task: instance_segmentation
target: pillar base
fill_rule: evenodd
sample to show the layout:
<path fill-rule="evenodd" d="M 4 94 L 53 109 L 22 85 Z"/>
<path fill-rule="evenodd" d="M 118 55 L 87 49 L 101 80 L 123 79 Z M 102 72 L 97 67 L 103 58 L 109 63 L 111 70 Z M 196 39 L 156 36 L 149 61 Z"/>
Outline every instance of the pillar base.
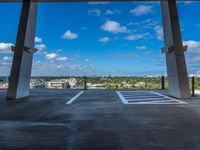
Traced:
<path fill-rule="evenodd" d="M 174 52 L 170 52 L 172 53 L 166 53 L 167 72 L 168 74 L 168 91 L 170 96 L 175 97 L 181 99 L 186 99 L 190 98 L 190 94 L 189 85 L 188 79 L 186 66 L 184 54 L 180 55 L 178 55 Z"/>

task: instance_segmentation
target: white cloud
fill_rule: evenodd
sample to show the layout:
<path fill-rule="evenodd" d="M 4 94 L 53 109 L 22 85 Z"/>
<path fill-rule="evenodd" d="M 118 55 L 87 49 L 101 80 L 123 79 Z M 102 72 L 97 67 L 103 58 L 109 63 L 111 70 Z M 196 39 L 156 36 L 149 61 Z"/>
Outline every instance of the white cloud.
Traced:
<path fill-rule="evenodd" d="M 35 37 L 35 43 L 42 43 L 42 38 L 38 37 Z"/>
<path fill-rule="evenodd" d="M 199 71 L 200 54 L 200 41 L 190 40 L 186 40 L 188 41 L 184 41 L 183 44 L 185 46 L 187 45 L 188 47 L 187 52 L 184 54 L 186 54 L 186 58 L 187 62 L 189 65 L 189 69 L 194 68 L 192 67 L 196 67 Z"/>
<path fill-rule="evenodd" d="M 189 4 L 193 3 L 194 2 L 187 0 L 189 1 L 185 0 L 185 2 L 178 1 L 180 2 L 177 3 Z"/>
<path fill-rule="evenodd" d="M 185 41 L 184 40 L 183 45 L 187 45 L 188 47 L 188 52 L 191 53 L 200 53 L 200 41 L 188 40 L 189 41 Z"/>
<path fill-rule="evenodd" d="M 4 61 L 8 61 L 12 60 L 12 57 L 6 56 L 4 56 L 3 59 Z"/>
<path fill-rule="evenodd" d="M 44 44 L 37 44 L 36 47 L 37 49 L 41 51 L 41 50 L 45 50 L 46 49 L 46 45 Z"/>
<path fill-rule="evenodd" d="M 132 58 L 139 56 L 131 52 L 126 52 L 128 53 L 119 53 L 119 56 L 123 57 Z"/>
<path fill-rule="evenodd" d="M 146 19 L 146 20 L 135 22 L 130 22 L 126 25 L 131 26 L 136 26 L 139 30 L 150 29 L 154 29 L 156 25 L 157 26 L 159 23 L 159 21 L 158 20 L 150 19 Z"/>
<path fill-rule="evenodd" d="M 12 52 L 11 47 L 12 46 L 14 46 L 14 44 L 10 43 L 0 43 L 0 53 L 11 53 Z"/>
<path fill-rule="evenodd" d="M 85 64 L 78 64 L 64 63 L 60 63 L 53 61 L 44 62 L 40 61 L 33 61 L 33 68 L 32 75 L 37 75 L 44 76 L 48 75 L 49 76 L 73 75 L 77 76 L 84 75 L 94 75 L 97 71 L 94 65 L 89 63 Z"/>
<path fill-rule="evenodd" d="M 97 9 L 90 9 L 92 10 L 88 10 L 88 15 L 93 16 L 100 16 L 101 14 L 101 10 Z"/>
<path fill-rule="evenodd" d="M 49 60 L 63 61 L 68 61 L 71 60 L 67 57 L 63 57 L 55 53 L 47 53 L 46 55 L 46 59 Z"/>
<path fill-rule="evenodd" d="M 102 30 L 112 33 L 116 34 L 117 33 L 127 33 L 128 31 L 127 27 L 125 26 L 121 26 L 120 23 L 119 23 L 115 21 L 106 21 L 101 27 Z"/>
<path fill-rule="evenodd" d="M 156 33 L 156 38 L 159 40 L 163 40 L 163 28 L 160 26 L 156 26 L 155 25 L 154 30 Z"/>
<path fill-rule="evenodd" d="M 35 43 L 37 43 L 35 46 L 35 48 L 39 50 L 38 52 L 37 50 L 37 54 L 46 54 L 46 52 L 40 52 L 46 49 L 46 45 L 42 43 L 44 42 L 43 41 L 42 38 L 38 37 L 35 37 Z"/>
<path fill-rule="evenodd" d="M 81 57 L 80 54 L 74 54 L 75 59 L 76 58 L 80 58 Z"/>
<path fill-rule="evenodd" d="M 135 9 L 130 10 L 130 13 L 136 16 L 144 15 L 154 12 L 152 10 L 153 6 L 144 5 L 140 5 L 134 8 Z"/>
<path fill-rule="evenodd" d="M 10 73 L 10 71 L 12 63 L 12 58 L 14 57 L 10 56 L 5 56 L 2 58 L 0 58 L 0 75 L 3 76 L 8 76 Z"/>
<path fill-rule="evenodd" d="M 147 49 L 146 46 L 136 46 L 136 49 L 140 50 L 144 50 Z"/>
<path fill-rule="evenodd" d="M 93 16 L 100 16 L 102 14 L 106 15 L 110 15 L 119 14 L 120 12 L 120 10 L 116 9 L 109 9 L 104 12 L 103 12 L 99 9 L 92 9 L 88 10 L 88 15 Z"/>
<path fill-rule="evenodd" d="M 59 56 L 55 53 L 50 53 L 46 54 L 46 59 L 50 60 L 53 59 L 57 58 Z"/>
<path fill-rule="evenodd" d="M 10 66 L 12 64 L 9 62 L 2 62 L 1 65 L 6 66 Z"/>
<path fill-rule="evenodd" d="M 110 41 L 110 38 L 108 37 L 103 37 L 99 39 L 99 42 L 106 43 Z"/>
<path fill-rule="evenodd" d="M 121 13 L 120 12 L 120 10 L 116 9 L 111 10 L 109 9 L 107 10 L 106 10 L 105 14 L 108 15 L 112 15 Z"/>
<path fill-rule="evenodd" d="M 59 57 L 55 59 L 58 61 L 68 61 L 70 59 L 67 57 Z"/>
<path fill-rule="evenodd" d="M 132 41 L 142 39 L 146 36 L 150 34 L 149 33 L 146 33 L 142 34 L 133 34 L 129 35 L 124 39 Z"/>
<path fill-rule="evenodd" d="M 78 38 L 78 35 L 77 34 L 72 32 L 69 30 L 67 30 L 62 37 L 64 39 L 69 39 L 70 40 Z"/>
<path fill-rule="evenodd" d="M 186 54 L 186 57 L 187 63 L 192 64 L 199 66 L 200 59 L 200 55 L 188 56 Z M 198 68 L 199 68 L 199 67 L 198 66 Z"/>

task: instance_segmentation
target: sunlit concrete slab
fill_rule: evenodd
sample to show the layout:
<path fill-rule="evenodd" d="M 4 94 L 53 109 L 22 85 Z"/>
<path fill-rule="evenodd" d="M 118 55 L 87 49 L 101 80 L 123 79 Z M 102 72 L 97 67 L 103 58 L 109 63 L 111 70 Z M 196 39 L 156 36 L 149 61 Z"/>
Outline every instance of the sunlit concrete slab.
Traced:
<path fill-rule="evenodd" d="M 164 149 L 177 150 L 200 150 L 200 130 L 199 126 L 200 122 L 200 99 L 196 98 L 197 99 L 186 100 L 187 105 L 123 105 L 116 92 L 116 90 L 87 90 L 70 105 L 66 105 L 66 102 L 79 93 L 81 90 L 39 90 L 31 90 L 30 96 L 20 101 L 5 101 L 1 95 L 0 100 L 0 146 L 2 150 L 15 149 L 25 150 L 30 149 L 59 149 L 64 150 L 68 149 L 77 150 L 135 150 L 160 150 Z M 163 91 L 157 90 L 156 92 L 163 94 L 167 94 L 167 91 Z"/>

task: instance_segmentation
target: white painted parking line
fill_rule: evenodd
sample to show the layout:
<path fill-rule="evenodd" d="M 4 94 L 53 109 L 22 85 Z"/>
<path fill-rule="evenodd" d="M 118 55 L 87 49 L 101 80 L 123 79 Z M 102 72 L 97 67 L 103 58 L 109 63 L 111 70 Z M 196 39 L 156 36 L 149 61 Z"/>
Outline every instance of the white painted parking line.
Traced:
<path fill-rule="evenodd" d="M 151 98 L 147 98 L 141 97 L 145 99 L 142 101 L 147 101 L 160 100 L 166 100 L 166 98 L 159 97 Z M 140 100 L 141 102 L 141 98 L 128 98 L 128 101 L 139 101 Z"/>
<path fill-rule="evenodd" d="M 149 95 L 145 96 L 144 95 L 142 96 L 137 96 L 139 95 L 133 96 L 134 95 L 130 96 L 122 95 L 125 96 L 127 98 L 131 98 L 129 99 L 133 98 L 136 99 L 137 98 L 141 98 L 139 99 L 144 98 L 159 98 L 157 97 L 164 98 L 161 96 L 156 96 L 158 95 L 151 96 L 147 96 Z"/>
<path fill-rule="evenodd" d="M 116 91 L 117 95 L 119 96 L 121 100 L 124 104 L 128 104 L 128 102 L 124 96 L 118 91 Z"/>
<path fill-rule="evenodd" d="M 154 91 L 116 91 L 116 92 L 123 104 L 189 104 L 187 103 L 182 101 L 165 95 L 158 93 Z"/>
<path fill-rule="evenodd" d="M 166 98 L 170 99 L 179 103 L 185 104 L 189 104 L 187 103 L 182 101 L 174 98 L 172 98 L 168 96 L 158 93 L 154 91 L 151 91 L 151 93 L 158 94 L 156 95 L 162 96 Z"/>
<path fill-rule="evenodd" d="M 82 91 L 80 92 L 69 100 L 66 104 L 72 104 L 78 97 L 84 93 L 84 91 Z"/>
<path fill-rule="evenodd" d="M 171 101 L 168 101 L 164 102 L 156 102 L 158 103 L 154 102 L 139 102 L 133 103 L 129 103 L 129 105 L 178 105 L 179 104 L 180 106 L 180 103 L 172 103 Z"/>
<path fill-rule="evenodd" d="M 128 92 L 126 93 L 135 93 L 142 92 L 140 93 L 147 92 L 149 91 L 142 90 L 137 90 L 133 91 L 123 91 L 124 93 Z"/>

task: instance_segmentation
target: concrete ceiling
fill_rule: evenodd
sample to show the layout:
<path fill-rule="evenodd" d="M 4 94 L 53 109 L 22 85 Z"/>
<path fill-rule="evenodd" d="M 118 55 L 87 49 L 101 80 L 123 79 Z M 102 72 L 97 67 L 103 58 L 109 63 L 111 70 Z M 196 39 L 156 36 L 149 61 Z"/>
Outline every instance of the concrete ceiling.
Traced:
<path fill-rule="evenodd" d="M 142 2 L 147 1 L 145 2 L 152 1 L 163 1 L 161 0 L 107 0 L 109 1 L 103 0 L 31 0 L 34 2 L 105 2 L 114 1 L 112 2 L 117 1 L 121 1 L 119 2 L 128 1 L 140 1 Z M 3 3 L 10 2 L 21 2 L 24 0 L 0 0 L 0 2 L 5 2 Z M 189 0 L 192 1 L 200 1 L 200 0 Z M 187 1 L 185 0 L 176 0 L 179 1 Z M 162 0 L 164 1 L 166 0 Z"/>

